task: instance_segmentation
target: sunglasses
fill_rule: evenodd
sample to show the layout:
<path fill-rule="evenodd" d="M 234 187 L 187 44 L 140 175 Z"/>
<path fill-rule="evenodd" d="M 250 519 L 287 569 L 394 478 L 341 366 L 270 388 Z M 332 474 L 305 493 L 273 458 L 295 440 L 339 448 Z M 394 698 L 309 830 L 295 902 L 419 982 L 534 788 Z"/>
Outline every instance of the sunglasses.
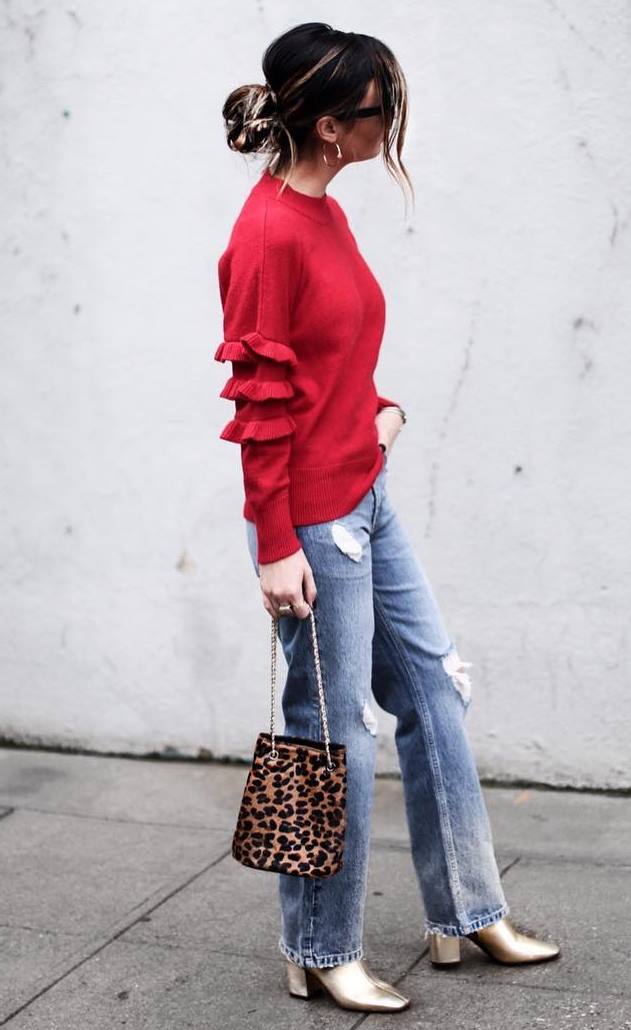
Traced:
<path fill-rule="evenodd" d="M 359 107 L 342 118 L 338 115 L 339 120 L 350 120 L 356 118 L 365 118 L 383 114 L 383 108 L 379 105 L 360 108 Z"/>

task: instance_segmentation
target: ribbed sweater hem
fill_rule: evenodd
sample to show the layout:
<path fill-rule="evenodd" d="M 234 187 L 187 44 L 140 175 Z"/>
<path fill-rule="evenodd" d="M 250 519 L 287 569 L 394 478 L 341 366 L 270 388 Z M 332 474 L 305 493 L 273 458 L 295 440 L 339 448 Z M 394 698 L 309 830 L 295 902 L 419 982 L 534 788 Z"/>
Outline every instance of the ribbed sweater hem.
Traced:
<path fill-rule="evenodd" d="M 366 454 L 349 462 L 315 467 L 287 466 L 290 479 L 289 492 L 289 502 L 293 526 L 308 525 L 338 518 L 350 512 L 373 484 L 385 463 L 385 457 L 382 449 L 377 447 L 376 454 L 372 449 Z M 256 522 L 255 514 L 246 496 L 242 511 L 243 518 Z M 274 520 L 274 512 L 268 511 L 264 522 L 269 529 Z"/>

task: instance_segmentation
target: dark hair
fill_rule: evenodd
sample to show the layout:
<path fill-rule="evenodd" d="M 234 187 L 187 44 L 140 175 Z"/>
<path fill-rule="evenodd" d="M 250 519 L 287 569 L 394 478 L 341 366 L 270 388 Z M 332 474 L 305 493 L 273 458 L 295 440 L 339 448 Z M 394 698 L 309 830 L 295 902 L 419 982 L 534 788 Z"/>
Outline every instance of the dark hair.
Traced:
<path fill-rule="evenodd" d="M 222 108 L 229 148 L 238 152 L 268 154 L 266 168 L 293 170 L 300 149 L 307 140 L 317 119 L 328 114 L 353 125 L 353 113 L 364 97 L 370 81 L 374 79 L 378 99 L 383 111 L 383 159 L 389 173 L 403 186 L 403 177 L 414 194 L 411 181 L 401 157 L 407 122 L 407 84 L 402 70 L 392 51 L 381 41 L 372 36 L 338 30 L 323 22 L 311 22 L 298 25 L 274 39 L 265 51 L 262 63 L 266 83 L 244 85 L 230 92 Z M 394 145 L 396 150 L 396 162 L 391 153 Z"/>

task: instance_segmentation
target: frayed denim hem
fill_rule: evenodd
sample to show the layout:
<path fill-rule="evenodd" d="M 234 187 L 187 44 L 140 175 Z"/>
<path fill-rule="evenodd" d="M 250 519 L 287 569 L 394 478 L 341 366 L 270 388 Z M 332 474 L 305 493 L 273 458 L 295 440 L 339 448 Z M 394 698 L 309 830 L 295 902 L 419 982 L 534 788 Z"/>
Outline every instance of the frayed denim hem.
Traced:
<path fill-rule="evenodd" d="M 278 941 L 278 946 L 280 951 L 285 957 L 290 959 L 297 964 L 304 967 L 329 967 L 352 961 L 364 957 L 364 950 L 362 946 L 351 951 L 320 956 L 311 954 L 303 955 L 287 946 L 281 937 Z"/>
<path fill-rule="evenodd" d="M 434 923 L 428 920 L 425 921 L 425 927 L 424 940 L 431 934 L 435 934 L 446 937 L 451 936 L 464 936 L 481 929 L 486 926 L 498 921 L 510 912 L 509 904 L 504 904 L 498 909 L 486 915 L 474 920 L 463 926 L 458 927 L 448 924 L 442 924 Z"/>

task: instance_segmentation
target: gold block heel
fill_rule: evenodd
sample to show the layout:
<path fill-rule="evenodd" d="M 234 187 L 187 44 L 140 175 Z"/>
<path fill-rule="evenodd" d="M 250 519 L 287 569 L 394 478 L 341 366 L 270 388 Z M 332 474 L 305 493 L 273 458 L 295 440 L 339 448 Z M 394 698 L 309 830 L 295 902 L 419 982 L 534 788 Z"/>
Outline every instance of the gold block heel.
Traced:
<path fill-rule="evenodd" d="M 307 999 L 319 993 L 322 993 L 324 989 L 317 979 L 308 969 L 288 961 L 287 968 L 288 987 L 290 995 Z"/>
<path fill-rule="evenodd" d="M 323 989 L 340 1008 L 363 1011 L 380 1012 L 401 1010 L 410 1006 L 410 999 L 391 985 L 373 974 L 362 958 L 329 967 L 302 967 L 287 958 L 289 993 L 298 997 L 309 998 Z"/>
<path fill-rule="evenodd" d="M 430 934 L 430 960 L 433 965 L 445 966 L 458 964 L 460 961 L 460 939 L 456 936 L 442 936 L 438 934 Z"/>

